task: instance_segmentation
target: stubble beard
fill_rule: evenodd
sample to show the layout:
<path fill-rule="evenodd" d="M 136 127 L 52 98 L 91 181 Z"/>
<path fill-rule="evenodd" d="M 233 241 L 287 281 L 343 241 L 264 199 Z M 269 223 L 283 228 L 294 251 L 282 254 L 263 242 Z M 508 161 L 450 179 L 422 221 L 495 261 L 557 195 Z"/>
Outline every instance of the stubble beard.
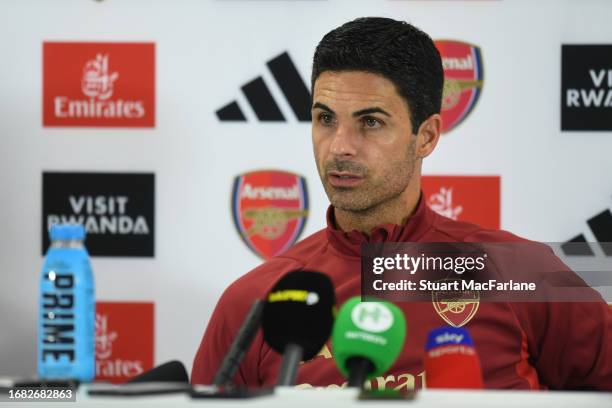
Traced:
<path fill-rule="evenodd" d="M 415 170 L 416 161 L 413 154 L 415 144 L 411 143 L 405 159 L 389 163 L 383 174 L 375 178 L 369 178 L 368 169 L 358 164 L 348 161 L 335 160 L 325 164 L 324 168 L 320 173 L 324 189 L 332 206 L 340 210 L 352 213 L 358 216 L 368 215 L 381 210 L 385 207 L 391 206 L 399 200 L 401 196 L 411 183 Z M 365 174 L 365 181 L 357 187 L 341 188 L 331 186 L 325 176 L 328 171 L 334 170 L 338 171 L 347 170 L 353 171 L 357 169 L 362 170 L 357 174 Z"/>

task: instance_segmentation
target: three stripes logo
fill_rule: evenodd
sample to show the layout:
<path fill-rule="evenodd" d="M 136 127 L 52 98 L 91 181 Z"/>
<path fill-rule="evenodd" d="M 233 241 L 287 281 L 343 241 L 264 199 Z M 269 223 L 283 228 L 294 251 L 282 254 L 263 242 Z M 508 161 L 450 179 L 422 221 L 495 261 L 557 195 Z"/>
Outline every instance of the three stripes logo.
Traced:
<path fill-rule="evenodd" d="M 597 289 L 604 299 L 612 308 L 612 213 L 610 209 L 606 209 L 587 220 L 587 223 L 597 243 L 587 241 L 588 237 L 581 233 L 560 246 L 563 253 L 561 257 L 562 261 L 581 277 L 589 286 Z"/>
<path fill-rule="evenodd" d="M 288 53 L 285 52 L 267 62 L 267 66 L 291 108 L 298 122 L 311 122 L 310 108 L 311 94 Z M 264 80 L 262 76 L 258 76 L 241 87 L 243 93 L 259 121 L 266 122 L 283 122 L 287 121 Z M 220 121 L 244 122 L 248 121 L 238 103 L 235 99 L 215 112 Z"/>
<path fill-rule="evenodd" d="M 605 256 L 612 256 L 612 213 L 609 208 L 586 220 L 587 223 Z M 588 243 L 584 234 L 579 234 L 565 243 L 561 247 L 564 254 L 568 256 L 595 256 L 593 249 Z"/>

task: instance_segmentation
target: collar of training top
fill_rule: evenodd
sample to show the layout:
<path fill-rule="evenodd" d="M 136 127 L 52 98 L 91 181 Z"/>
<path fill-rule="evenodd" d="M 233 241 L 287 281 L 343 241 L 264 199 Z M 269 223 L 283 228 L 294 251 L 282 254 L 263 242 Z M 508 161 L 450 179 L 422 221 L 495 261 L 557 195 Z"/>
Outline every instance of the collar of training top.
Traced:
<path fill-rule="evenodd" d="M 417 242 L 429 228 L 433 222 L 434 216 L 433 210 L 428 207 L 423 198 L 422 191 L 416 210 L 404 225 L 388 224 L 383 224 L 373 229 L 369 237 L 360 231 L 354 230 L 347 232 L 337 229 L 334 216 L 333 205 L 328 207 L 326 216 L 327 222 L 327 236 L 329 241 L 337 250 L 346 255 L 360 256 L 362 244 L 369 243 L 398 242 Z"/>

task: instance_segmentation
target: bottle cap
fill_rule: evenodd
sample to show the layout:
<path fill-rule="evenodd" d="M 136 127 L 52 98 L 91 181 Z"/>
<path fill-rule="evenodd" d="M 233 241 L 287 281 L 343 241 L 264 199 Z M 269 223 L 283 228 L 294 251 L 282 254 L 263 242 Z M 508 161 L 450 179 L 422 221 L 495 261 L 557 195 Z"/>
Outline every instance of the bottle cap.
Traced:
<path fill-rule="evenodd" d="M 80 224 L 76 224 L 78 225 L 71 225 L 67 226 L 68 232 L 68 239 L 71 240 L 84 241 L 86 234 L 86 232 L 84 226 Z"/>
<path fill-rule="evenodd" d="M 67 236 L 68 232 L 67 231 L 67 225 L 61 224 L 55 224 L 50 227 L 49 232 L 49 236 L 51 241 L 62 241 L 68 239 Z"/>
<path fill-rule="evenodd" d="M 49 230 L 49 234 L 51 241 L 62 241 L 71 240 L 84 241 L 86 235 L 85 228 L 81 224 L 76 225 L 70 224 L 57 224 L 52 226 Z"/>

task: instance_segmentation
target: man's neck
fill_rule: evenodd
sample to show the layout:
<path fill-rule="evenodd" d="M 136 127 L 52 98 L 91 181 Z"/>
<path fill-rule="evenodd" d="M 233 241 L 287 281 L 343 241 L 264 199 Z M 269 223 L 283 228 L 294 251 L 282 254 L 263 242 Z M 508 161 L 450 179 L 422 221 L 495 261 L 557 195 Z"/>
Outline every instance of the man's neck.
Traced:
<path fill-rule="evenodd" d="M 410 217 L 415 211 L 420 198 L 420 189 L 415 192 L 409 192 L 407 191 L 392 202 L 383 203 L 366 211 L 358 212 L 348 211 L 334 208 L 334 215 L 336 227 L 346 232 L 357 230 L 369 236 L 372 230 L 381 225 L 385 224 L 404 225 Z"/>

